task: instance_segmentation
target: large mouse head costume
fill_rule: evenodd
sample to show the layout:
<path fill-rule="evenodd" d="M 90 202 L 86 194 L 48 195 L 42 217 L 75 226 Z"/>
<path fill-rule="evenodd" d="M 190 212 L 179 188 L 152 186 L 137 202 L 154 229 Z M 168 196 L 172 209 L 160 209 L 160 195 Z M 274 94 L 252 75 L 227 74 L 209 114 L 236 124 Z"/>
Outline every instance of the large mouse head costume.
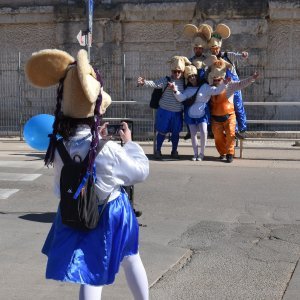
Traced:
<path fill-rule="evenodd" d="M 191 63 L 188 59 L 187 57 L 183 56 L 173 56 L 168 62 L 170 65 L 170 69 L 173 70 L 179 70 L 183 72 L 184 72 L 186 64 L 187 65 L 191 65 Z"/>
<path fill-rule="evenodd" d="M 198 26 L 198 27 L 192 24 L 186 24 L 184 27 L 183 32 L 183 36 L 187 38 L 191 39 L 192 48 L 194 49 L 195 47 L 202 48 L 206 48 L 208 42 L 211 38 L 212 29 L 209 25 L 205 24 L 202 24 Z M 204 68 L 205 66 L 203 63 L 202 58 L 197 58 L 197 57 L 193 59 L 192 64 L 198 69 Z"/>
<path fill-rule="evenodd" d="M 208 81 L 210 85 L 213 83 L 213 78 L 216 76 L 221 78 L 225 78 L 226 72 L 227 69 L 232 70 L 232 65 L 223 59 L 222 58 L 218 58 L 214 55 L 210 55 L 205 61 L 205 63 L 208 67 Z"/>
<path fill-rule="evenodd" d="M 104 92 L 100 82 L 97 78 L 96 74 L 93 68 L 89 63 L 86 51 L 82 49 L 78 52 L 76 63 L 74 58 L 64 51 L 55 49 L 47 49 L 33 53 L 31 57 L 27 62 L 25 68 L 26 75 L 29 81 L 35 86 L 41 88 L 49 87 L 63 82 L 62 109 L 64 116 L 68 116 L 74 118 L 86 118 L 94 115 L 94 110 L 97 98 L 101 90 L 102 101 L 99 113 L 103 114 L 111 102 L 110 96 Z"/>
<path fill-rule="evenodd" d="M 211 32 L 211 37 L 209 41 L 208 40 L 208 45 L 210 48 L 217 47 L 221 48 L 223 40 L 229 38 L 231 34 L 230 28 L 227 25 L 223 24 L 218 24 L 214 31 L 210 26 Z"/>
<path fill-rule="evenodd" d="M 49 87 L 58 84 L 56 109 L 55 114 L 55 120 L 53 126 L 53 133 L 51 136 L 50 142 L 45 159 L 45 164 L 48 165 L 52 163 L 54 158 L 54 152 L 56 145 L 56 139 L 59 121 L 63 118 L 82 119 L 94 116 L 94 124 L 91 128 L 93 137 L 91 145 L 91 153 L 95 152 L 98 142 L 97 128 L 100 124 L 101 115 L 106 112 L 106 108 L 111 104 L 111 99 L 109 95 L 103 91 L 102 82 L 99 72 L 95 71 L 89 63 L 86 51 L 82 49 L 78 52 L 76 62 L 73 57 L 64 51 L 55 49 L 46 49 L 32 54 L 26 64 L 25 69 L 26 76 L 30 83 L 36 87 L 43 88 Z"/>
<path fill-rule="evenodd" d="M 207 43 L 211 38 L 211 32 L 212 30 L 210 26 L 206 24 L 202 24 L 198 27 L 192 24 L 186 24 L 184 27 L 183 31 L 183 35 L 188 38 L 192 39 L 192 47 L 200 47 L 205 48 L 207 47 Z"/>

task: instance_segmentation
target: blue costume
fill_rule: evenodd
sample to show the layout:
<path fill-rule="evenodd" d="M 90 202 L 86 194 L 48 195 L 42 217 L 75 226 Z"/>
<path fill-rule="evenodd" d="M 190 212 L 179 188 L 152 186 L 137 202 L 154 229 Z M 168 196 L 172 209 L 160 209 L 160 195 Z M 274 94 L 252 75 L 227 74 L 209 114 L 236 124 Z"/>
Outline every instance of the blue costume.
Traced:
<path fill-rule="evenodd" d="M 236 131 L 238 131 L 242 132 L 247 130 L 247 121 L 246 114 L 243 103 L 242 94 L 240 90 L 239 90 L 234 93 L 234 106 L 236 117 L 237 122 L 237 126 Z M 226 77 L 231 77 L 232 81 L 238 81 L 240 80 L 238 75 L 237 74 L 235 67 L 232 62 L 228 59 L 227 55 L 222 54 L 222 58 L 228 62 L 233 65 L 233 70 L 231 71 L 227 69 L 226 73 Z"/>
<path fill-rule="evenodd" d="M 43 247 L 42 252 L 48 256 L 48 260 L 46 272 L 46 278 L 62 281 L 99 286 L 113 283 L 118 272 L 120 264 L 124 257 L 136 254 L 138 251 L 138 223 L 133 212 L 126 193 L 122 192 L 117 198 L 107 204 L 101 217 L 99 224 L 95 229 L 88 231 L 79 231 L 62 224 L 61 216 L 59 210 Z M 100 212 L 103 206 L 99 206 Z"/>
<path fill-rule="evenodd" d="M 154 81 L 145 80 L 144 86 L 148 87 L 159 88 L 165 89 L 159 102 L 159 108 L 157 109 L 155 121 L 155 128 L 157 132 L 156 143 L 156 151 L 161 154 L 161 149 L 167 133 L 171 133 L 172 150 L 171 155 L 177 153 L 177 149 L 179 141 L 179 135 L 182 130 L 183 123 L 182 112 L 182 104 L 178 102 L 175 98 L 171 89 L 167 88 L 168 80 L 166 77 L 164 77 Z M 181 92 L 184 88 L 184 81 L 182 78 L 178 79 L 170 78 L 178 87 Z"/>

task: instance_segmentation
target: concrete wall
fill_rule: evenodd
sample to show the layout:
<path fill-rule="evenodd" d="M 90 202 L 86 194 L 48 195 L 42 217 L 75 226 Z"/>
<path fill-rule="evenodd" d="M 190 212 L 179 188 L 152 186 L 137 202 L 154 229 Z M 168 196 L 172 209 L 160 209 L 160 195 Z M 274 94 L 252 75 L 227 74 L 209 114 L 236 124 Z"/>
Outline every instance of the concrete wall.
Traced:
<path fill-rule="evenodd" d="M 298 97 L 300 93 L 299 80 L 300 59 L 298 54 L 300 49 L 300 1 L 246 0 L 219 0 L 209 1 L 205 0 L 191 1 L 148 1 L 96 0 L 94 10 L 92 60 L 101 65 L 109 58 L 113 59 L 108 63 L 120 65 L 122 61 L 122 54 L 126 53 L 126 85 L 134 90 L 134 81 L 138 73 L 145 73 L 148 77 L 162 75 L 168 68 L 166 62 L 172 55 L 179 54 L 190 57 L 192 53 L 190 42 L 182 37 L 182 28 L 187 23 L 199 24 L 205 22 L 213 26 L 221 22 L 226 23 L 231 29 L 232 33 L 231 37 L 223 42 L 223 49 L 240 51 L 247 50 L 250 54 L 247 66 L 260 69 L 264 78 L 259 91 L 253 93 L 260 97 L 257 101 L 275 100 L 288 101 L 299 101 Z M 85 1 L 16 1 L 0 1 L 0 42 L 2 47 L 1 51 L 21 51 L 25 56 L 40 49 L 49 48 L 57 48 L 65 50 L 75 55 L 80 47 L 76 39 L 78 32 L 86 29 Z"/>

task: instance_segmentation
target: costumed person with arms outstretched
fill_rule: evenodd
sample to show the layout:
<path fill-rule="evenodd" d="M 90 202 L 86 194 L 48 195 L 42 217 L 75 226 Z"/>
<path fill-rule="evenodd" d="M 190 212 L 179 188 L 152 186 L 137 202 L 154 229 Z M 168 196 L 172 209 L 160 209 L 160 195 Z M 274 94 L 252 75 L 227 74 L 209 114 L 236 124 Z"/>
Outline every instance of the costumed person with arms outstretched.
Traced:
<path fill-rule="evenodd" d="M 94 229 L 84 230 L 74 228 L 64 224 L 62 218 L 61 206 L 59 206 L 56 216 L 42 250 L 48 257 L 46 272 L 46 278 L 60 281 L 80 284 L 79 300 L 101 300 L 102 287 L 113 283 L 121 265 L 124 269 L 127 282 L 135 300 L 148 300 L 148 282 L 146 273 L 139 254 L 139 247 L 138 242 L 139 228 L 137 220 L 126 194 L 122 187 L 132 185 L 145 180 L 149 172 L 149 162 L 142 149 L 139 145 L 131 141 L 131 133 L 126 123 L 122 123 L 122 128 L 120 136 L 124 143 L 123 147 L 117 143 L 112 141 L 103 142 L 106 124 L 99 126 L 102 116 L 111 102 L 110 96 L 104 92 L 100 75 L 98 71 L 93 69 L 88 60 L 86 51 L 82 49 L 78 52 L 76 62 L 73 57 L 64 51 L 53 49 L 47 49 L 34 53 L 27 62 L 25 70 L 28 80 L 36 87 L 48 87 L 59 84 L 53 132 L 45 158 L 45 165 L 54 165 L 54 192 L 57 198 L 61 198 L 60 187 L 61 171 L 64 165 L 58 148 L 58 144 L 62 145 L 73 160 L 88 158 L 88 172 L 92 172 L 95 176 L 95 191 L 97 196 L 98 210 L 101 215 L 99 222 Z M 102 147 L 100 152 L 95 151 L 101 143 Z"/>
<path fill-rule="evenodd" d="M 171 144 L 172 142 L 171 158 L 179 159 L 179 155 L 177 150 L 179 141 L 179 135 L 182 130 L 183 122 L 183 118 L 182 114 L 183 108 L 182 104 L 176 100 L 172 91 L 166 88 L 168 85 L 168 81 L 174 81 L 181 92 L 184 88 L 184 80 L 183 73 L 186 65 L 191 65 L 191 63 L 185 56 L 173 56 L 170 61 L 171 75 L 170 77 L 164 77 L 154 81 L 152 80 L 147 80 L 142 77 L 138 77 L 137 82 L 138 86 L 151 87 L 157 89 L 163 89 L 163 93 L 159 102 L 159 108 L 157 109 L 155 123 L 155 128 L 157 132 L 156 141 L 155 158 L 161 160 L 163 157 L 161 151 L 163 143 L 167 134 L 171 132 Z"/>
<path fill-rule="evenodd" d="M 223 84 L 218 87 L 210 86 L 205 80 L 201 80 L 197 75 L 197 70 L 195 66 L 191 65 L 192 66 L 186 66 L 185 69 L 184 75 L 188 82 L 187 87 L 183 92 L 180 92 L 175 84 L 176 83 L 169 83 L 169 87 L 173 90 L 175 96 L 178 101 L 184 104 L 187 99 L 193 96 L 195 97 L 195 102 L 190 106 L 185 105 L 184 112 L 184 118 L 190 129 L 191 134 L 191 138 L 194 155 L 192 159 L 194 161 L 200 161 L 204 160 L 204 153 L 207 141 L 207 127 L 209 112 L 209 108 L 207 103 L 212 95 L 216 95 L 222 92 L 225 88 L 225 84 Z M 198 130 L 200 134 L 200 151 L 198 151 L 198 147 L 197 134 Z"/>
<path fill-rule="evenodd" d="M 225 89 L 221 94 L 212 96 L 210 101 L 211 117 L 212 127 L 216 148 L 220 155 L 219 160 L 225 160 L 229 163 L 233 162 L 234 155 L 236 119 L 233 99 L 235 90 L 240 90 L 248 86 L 255 81 L 259 74 L 255 72 L 253 75 L 239 82 L 230 82 L 227 84 Z M 208 78 L 209 84 L 217 87 L 224 84 L 226 72 L 224 67 L 219 66 L 210 71 Z"/>

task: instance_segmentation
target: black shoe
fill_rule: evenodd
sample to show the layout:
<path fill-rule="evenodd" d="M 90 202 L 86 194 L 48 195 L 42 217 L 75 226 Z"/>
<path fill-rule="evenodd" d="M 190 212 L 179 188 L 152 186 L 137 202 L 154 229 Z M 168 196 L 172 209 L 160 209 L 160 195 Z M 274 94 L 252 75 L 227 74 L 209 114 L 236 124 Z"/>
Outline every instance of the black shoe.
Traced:
<path fill-rule="evenodd" d="M 226 159 L 226 155 L 220 155 L 218 159 L 221 160 L 225 160 Z"/>
<path fill-rule="evenodd" d="M 136 217 L 140 217 L 142 215 L 142 211 L 138 211 L 134 209 L 134 212 Z"/>
<path fill-rule="evenodd" d="M 191 136 L 190 132 L 189 132 L 185 135 L 184 140 L 187 140 L 191 138 Z"/>
<path fill-rule="evenodd" d="M 236 132 L 235 135 L 238 139 L 245 139 L 247 136 L 247 132 L 245 131 L 238 131 L 240 132 Z"/>
<path fill-rule="evenodd" d="M 233 161 L 233 155 L 231 154 L 227 154 L 226 157 L 227 163 L 232 163 Z"/>
<path fill-rule="evenodd" d="M 174 150 L 176 151 L 172 151 L 171 154 L 171 158 L 175 159 L 179 159 L 179 156 L 178 151 Z"/>
<path fill-rule="evenodd" d="M 162 160 L 162 156 L 161 151 L 155 151 L 154 158 L 158 160 Z"/>
<path fill-rule="evenodd" d="M 214 139 L 214 134 L 212 132 L 208 132 L 208 138 L 213 139 Z"/>

